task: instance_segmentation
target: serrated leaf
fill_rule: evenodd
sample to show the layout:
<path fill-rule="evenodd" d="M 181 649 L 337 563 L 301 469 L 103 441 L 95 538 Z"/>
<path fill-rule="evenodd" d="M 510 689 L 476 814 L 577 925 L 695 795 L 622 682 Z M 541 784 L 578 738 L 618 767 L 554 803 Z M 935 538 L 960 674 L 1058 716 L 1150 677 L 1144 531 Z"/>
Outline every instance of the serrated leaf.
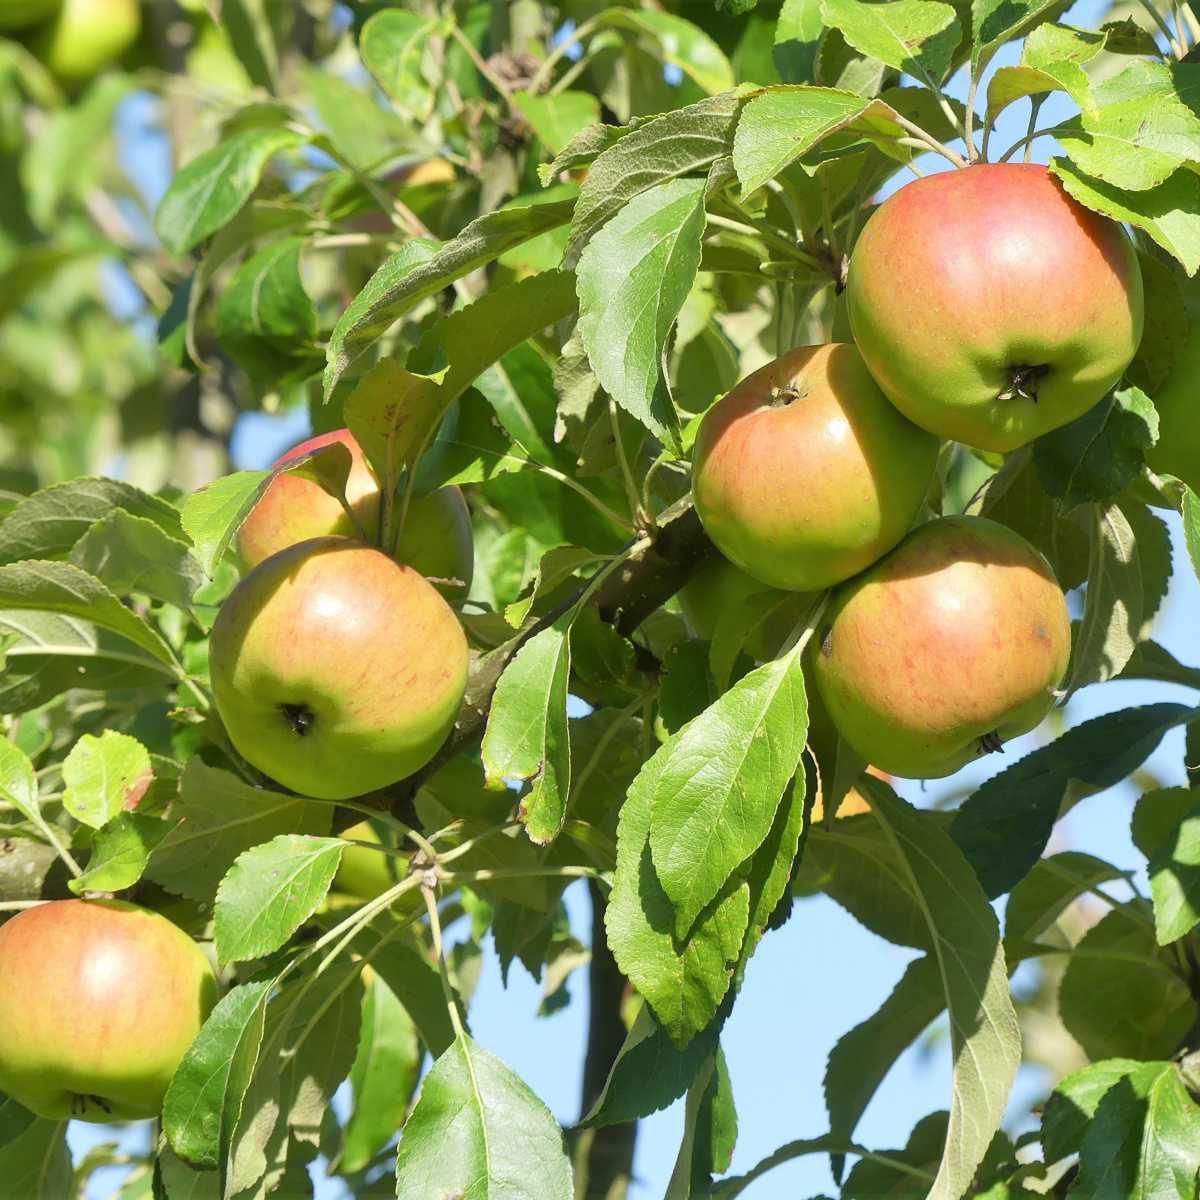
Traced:
<path fill-rule="evenodd" d="M 571 216 L 573 201 L 510 207 L 481 216 L 464 228 L 454 239 L 437 248 L 426 243 L 410 242 L 385 261 L 346 309 L 329 337 L 323 394 L 328 398 L 355 355 L 401 316 L 425 298 L 518 245 L 565 223 Z"/>
<path fill-rule="evenodd" d="M 4 803 L 12 805 L 28 819 L 36 823 L 41 821 L 36 775 L 32 764 L 25 752 L 6 737 L 0 740 L 0 798 Z"/>
<path fill-rule="evenodd" d="M 63 762 L 62 775 L 64 785 L 63 806 L 80 822 L 98 829 L 128 805 L 137 803 L 153 775 L 149 754 L 145 747 L 133 737 L 113 730 L 106 730 L 99 736 L 85 735 L 78 740 Z"/>
<path fill-rule="evenodd" d="M 1200 579 L 1200 497 L 1188 487 L 1185 486 L 1181 503 L 1181 514 L 1186 547 L 1196 575 Z"/>
<path fill-rule="evenodd" d="M 973 0 L 971 11 L 973 35 L 972 60 L 973 72 L 977 77 L 1002 44 L 1022 36 L 1037 24 L 1055 18 L 1069 7 L 1069 0 Z"/>
<path fill-rule="evenodd" d="M 244 130 L 199 155 L 184 166 L 173 179 L 155 214 L 155 228 L 162 243 L 171 254 L 182 255 L 219 229 L 235 216 L 257 186 L 267 162 L 275 155 L 302 145 L 308 139 L 294 130 L 277 127 L 258 127 Z"/>
<path fill-rule="evenodd" d="M 772 55 L 773 62 L 784 83 L 815 83 L 815 70 L 819 42 L 824 31 L 820 0 L 784 0 L 775 28 Z"/>
<path fill-rule="evenodd" d="M 27 1126 L 16 1136 L 0 1145 L 0 1168 L 5 1188 L 10 1195 L 25 1200 L 59 1200 L 70 1193 L 72 1182 L 72 1159 L 66 1140 L 67 1122 L 38 1119 Z"/>
<path fill-rule="evenodd" d="M 112 818 L 94 835 L 91 854 L 83 875 L 68 884 L 76 895 L 89 891 L 114 892 L 130 888 L 142 877 L 151 852 L 169 829 L 168 823 L 156 817 L 123 811 Z"/>
<path fill-rule="evenodd" d="M 1039 860 L 1027 876 L 1013 888 L 1005 909 L 1005 939 L 1010 955 L 1023 952 L 1054 924 L 1070 904 L 1101 884 L 1125 877 L 1124 873 L 1105 861 L 1079 851 L 1065 851 Z"/>
<path fill-rule="evenodd" d="M 600 118 L 600 104 L 597 98 L 586 92 L 569 90 L 549 95 L 541 95 L 519 89 L 511 94 L 511 103 L 529 124 L 536 136 L 553 156 L 561 153 L 582 130 L 597 123 Z"/>
<path fill-rule="evenodd" d="M 439 1058 L 423 1082 L 419 1099 L 402 1133 L 396 1159 L 397 1200 L 426 1200 L 435 1195 L 457 1196 L 469 1200 L 573 1200 L 572 1174 L 561 1131 L 547 1107 L 500 1060 L 483 1050 L 468 1037 L 462 1036 Z"/>
<path fill-rule="evenodd" d="M 949 1014 L 954 1065 L 954 1084 L 945 1147 L 928 1200 L 958 1200 L 969 1187 L 1003 1118 L 1007 1096 L 1021 1059 L 1020 1033 L 1009 992 L 1005 959 L 996 918 L 970 866 L 937 823 L 899 799 L 885 783 L 865 774 L 858 786 L 896 846 L 916 892 L 922 897 Z"/>
<path fill-rule="evenodd" d="M 673 906 L 675 936 L 685 939 L 702 910 L 715 898 L 739 866 L 751 856 L 767 836 L 785 789 L 796 772 L 807 734 L 807 706 L 800 650 L 795 649 L 745 676 L 658 752 L 634 785 L 648 788 L 652 809 L 649 842 L 655 872 Z"/>
<path fill-rule="evenodd" d="M 572 268 L 595 233 L 639 194 L 666 181 L 706 170 L 717 159 L 731 153 L 735 120 L 742 101 L 739 91 L 730 91 L 659 116 L 639 125 L 601 153 L 592 164 L 575 206 L 571 237 L 563 263 Z"/>
<path fill-rule="evenodd" d="M 1159 945 L 1166 945 L 1183 937 L 1200 921 L 1200 803 L 1193 803 L 1182 820 L 1177 823 L 1163 843 L 1155 848 L 1148 866 L 1153 902 L 1156 934 Z M 1156 793 L 1150 793 L 1139 802 L 1139 808 Z M 1192 789 L 1178 789 L 1185 800 Z"/>
<path fill-rule="evenodd" d="M 1198 1015 L 1198 1009 L 1186 983 L 1176 972 L 1173 958 L 1158 947 L 1148 906 L 1142 901 L 1110 911 L 1088 930 L 1070 955 L 1058 989 L 1058 1013 L 1066 1029 L 1093 1061 L 1114 1057 L 1143 1059 L 1162 1058 L 1174 1052 Z"/>
<path fill-rule="evenodd" d="M 1177 704 L 1162 703 L 1130 708 L 1086 721 L 1048 745 L 1037 749 L 985 783 L 960 806 L 951 825 L 951 835 L 972 864 L 988 896 L 994 898 L 1011 889 L 1039 859 L 1068 793 L 1074 800 L 1112 786 L 1129 777 L 1154 750 L 1168 730 L 1200 718 L 1200 709 Z"/>
<path fill-rule="evenodd" d="M 210 901 L 227 870 L 242 853 L 283 834 L 328 834 L 332 809 L 304 799 L 250 786 L 232 773 L 207 766 L 198 758 L 191 758 L 185 768 L 171 815 L 177 822 L 155 850 L 146 873 L 150 879 L 170 891 L 196 900 Z"/>
<path fill-rule="evenodd" d="M 414 118 L 426 115 L 432 100 L 430 90 L 422 75 L 422 61 L 430 37 L 437 31 L 438 22 L 417 13 L 394 7 L 375 12 L 364 22 L 359 37 L 359 49 L 363 62 L 388 97 Z"/>
<path fill-rule="evenodd" d="M 324 900 L 338 868 L 345 843 L 341 839 L 288 834 L 242 853 L 225 875 L 217 891 L 215 907 L 215 941 L 222 964 L 262 957 L 281 947 Z"/>
<path fill-rule="evenodd" d="M 171 537 L 152 521 L 120 509 L 116 509 L 92 525 L 71 549 L 69 562 L 100 579 L 117 594 L 142 593 L 185 610 L 191 609 L 194 592 L 205 582 L 204 572 L 182 539 Z"/>
<path fill-rule="evenodd" d="M 184 1160 L 201 1167 L 214 1168 L 226 1160 L 232 1136 L 258 1056 L 263 1037 L 267 1003 L 275 981 L 271 980 L 245 983 L 229 991 L 216 1005 L 177 1069 L 163 1103 L 163 1130 L 172 1148 Z"/>
<path fill-rule="evenodd" d="M 495 785 L 508 778 L 534 781 L 530 793 L 521 801 L 521 815 L 531 840 L 543 845 L 553 840 L 562 828 L 571 781 L 571 760 L 567 713 L 568 688 L 571 668 L 570 615 L 527 641 L 507 665 L 496 687 L 481 748 L 487 778 Z"/>
<path fill-rule="evenodd" d="M 1102 32 L 1050 24 L 1041 24 L 1025 38 L 1020 65 L 999 67 L 988 84 L 986 121 L 990 125 L 1006 106 L 1023 97 L 1060 89 L 1066 91 L 1081 108 L 1088 109 L 1093 106 L 1090 78 L 1081 65 L 1089 62 L 1105 47 L 1106 35 Z"/>
<path fill-rule="evenodd" d="M 184 501 L 182 512 L 183 526 L 192 542 L 197 559 L 208 575 L 213 574 L 241 525 L 254 507 L 272 476 L 272 472 L 263 470 L 253 471 L 236 471 L 190 494 Z"/>
<path fill-rule="evenodd" d="M 1111 1059 L 1090 1065 L 1068 1076 L 1057 1084 L 1045 1107 L 1041 1132 L 1046 1163 L 1051 1165 L 1078 1151 L 1091 1121 L 1101 1100 L 1114 1084 L 1140 1066 L 1136 1061 L 1129 1059 Z"/>
<path fill-rule="evenodd" d="M 170 504 L 121 481 L 102 478 L 80 478 L 48 487 L 20 500 L 0 525 L 0 564 L 34 558 L 54 558 L 70 550 L 92 525 L 117 509 L 153 522 L 169 536 L 179 538 L 181 533 L 180 514 Z"/>
<path fill-rule="evenodd" d="M 1188 169 L 1178 170 L 1157 186 L 1139 191 L 1123 190 L 1084 172 L 1067 159 L 1054 158 L 1049 167 L 1075 200 L 1119 222 L 1126 222 L 1144 230 L 1155 242 L 1179 261 L 1189 275 L 1195 275 L 1200 266 L 1200 176 Z"/>
<path fill-rule="evenodd" d="M 700 263 L 700 244 L 705 225 L 703 181 L 677 178 L 643 192 L 634 198 L 594 236 L 583 251 L 578 263 L 579 331 L 597 378 L 614 400 L 665 443 L 678 442 L 677 420 L 660 374 L 665 342 L 690 290 Z"/>
<path fill-rule="evenodd" d="M 825 23 L 839 30 L 847 42 L 861 53 L 922 80 L 930 87 L 936 87 L 946 75 L 955 50 L 961 41 L 962 31 L 954 7 L 936 0 L 893 0 L 886 4 L 869 3 L 865 0 L 823 0 L 822 15 Z"/>

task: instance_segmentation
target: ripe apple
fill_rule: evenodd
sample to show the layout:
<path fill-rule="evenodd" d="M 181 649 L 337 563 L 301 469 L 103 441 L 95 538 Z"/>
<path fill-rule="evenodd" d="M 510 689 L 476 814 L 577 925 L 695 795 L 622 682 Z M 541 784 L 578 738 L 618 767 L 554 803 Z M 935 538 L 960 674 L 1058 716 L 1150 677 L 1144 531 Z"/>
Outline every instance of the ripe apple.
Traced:
<path fill-rule="evenodd" d="M 757 661 L 766 661 L 776 655 L 802 616 L 805 608 L 804 600 L 794 594 L 767 587 L 723 558 L 715 557 L 698 569 L 677 595 L 682 613 L 692 635 L 705 640 L 713 639 L 723 615 L 742 613 L 748 621 L 764 612 L 758 600 L 769 595 L 772 599 L 762 601 L 771 606 L 766 616 L 749 631 L 744 646 L 745 652 Z"/>
<path fill-rule="evenodd" d="M 0 928 L 0 1089 L 40 1116 L 54 1120 L 75 1119 L 104 1123 L 150 1118 L 158 1115 L 168 1083 L 217 999 L 217 983 L 206 955 L 182 930 L 157 913 L 123 901 L 71 900 L 53 901 L 21 912 Z"/>
<path fill-rule="evenodd" d="M 334 890 L 364 900 L 374 899 L 403 879 L 407 871 L 408 859 L 359 846 L 347 846 L 342 853 L 341 861 L 332 886 Z M 365 820 L 345 830 L 342 837 L 381 846 L 381 840 L 373 825 Z"/>
<path fill-rule="evenodd" d="M 941 518 L 917 528 L 888 557 L 835 592 L 812 659 L 818 690 L 837 729 L 853 749 L 885 772 L 909 778 L 940 778 L 951 774 L 978 756 L 1035 727 L 1048 712 L 1067 669 L 1071 646 L 1070 623 L 1065 599 L 1046 560 L 1022 536 L 991 520 L 966 516 Z"/>
<path fill-rule="evenodd" d="M 136 40 L 140 31 L 141 17 L 138 0 L 64 0 L 51 22 L 36 34 L 32 43 L 34 51 L 55 76 L 69 86 L 82 85 L 123 54 Z"/>
<path fill-rule="evenodd" d="M 29 28 L 46 20 L 59 8 L 60 0 L 0 0 L 0 31 L 16 31 Z"/>
<path fill-rule="evenodd" d="M 933 477 L 939 448 L 937 440 L 911 423 L 889 404 L 851 344 L 831 344 L 797 348 L 750 375 L 705 413 L 693 454 L 693 493 L 697 511 L 710 537 L 726 557 L 760 582 L 785 590 L 808 591 L 826 588 L 866 568 L 900 540 L 913 523 Z"/>
<path fill-rule="evenodd" d="M 1146 454 L 1147 465 L 1158 474 L 1174 475 L 1200 494 L 1200 313 L 1193 316 L 1189 339 L 1172 366 L 1168 379 L 1153 397 L 1160 418 L 1159 441 Z"/>
<path fill-rule="evenodd" d="M 237 549 L 244 563 L 251 569 L 278 551 L 309 538 L 329 535 L 360 536 L 353 522 L 338 500 L 313 481 L 283 474 L 272 481 L 238 532 Z M 458 580 L 454 583 L 434 583 L 453 604 L 465 600 L 473 575 L 473 537 L 469 510 L 459 488 L 450 486 L 411 500 L 396 556 L 424 576 L 439 580 Z M 364 541 L 374 542 L 379 534 L 380 485 L 358 443 L 347 428 L 310 438 L 281 456 L 276 466 L 339 441 L 350 450 L 352 466 L 346 484 L 346 499 L 359 524 Z"/>
<path fill-rule="evenodd" d="M 327 537 L 300 542 L 271 556 L 243 578 L 220 609 L 210 640 L 210 665 L 215 702 L 234 746 L 250 763 L 293 791 L 323 799 L 342 800 L 394 783 L 424 766 L 444 741 L 463 698 L 468 668 L 468 644 L 452 608 L 419 573 L 371 547 L 347 538 Z"/>
<path fill-rule="evenodd" d="M 1121 226 L 1072 200 L 1045 167 L 1035 164 L 983 164 L 924 177 L 900 189 L 871 215 L 851 256 L 846 295 L 853 336 L 869 369 L 892 402 L 913 421 L 932 432 L 984 450 L 1009 451 L 1083 415 L 1118 381 L 1139 345 L 1143 324 L 1142 280 L 1135 252 Z"/>

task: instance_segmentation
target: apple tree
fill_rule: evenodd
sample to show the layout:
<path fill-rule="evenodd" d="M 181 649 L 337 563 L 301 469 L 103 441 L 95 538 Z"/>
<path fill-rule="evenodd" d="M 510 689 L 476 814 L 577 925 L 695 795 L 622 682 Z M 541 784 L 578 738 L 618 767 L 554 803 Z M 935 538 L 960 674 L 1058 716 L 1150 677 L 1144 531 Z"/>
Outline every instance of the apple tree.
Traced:
<path fill-rule="evenodd" d="M 807 1155 L 828 1163 L 828 1196 L 1196 1198 L 1200 1168 L 1200 635 L 1200 8 L 1191 0 L 1071 6 L 1046 0 L 417 0 L 344 4 L 317 0 L 0 0 L 0 1194 L 54 1200 L 87 1192 L 96 1169 L 121 1164 L 124 1200 L 307 1196 L 323 1174 L 344 1194 L 409 1200 L 617 1200 L 633 1194 L 638 1122 L 681 1099 L 684 1119 L 667 1198 L 768 1196 L 773 1168 Z M 823 1082 L 828 1121 L 755 1164 L 736 1154 L 738 1081 L 721 1044 L 734 1005 L 753 1002 L 755 950 L 817 892 L 914 957 L 892 993 L 835 1044 Z M 589 1013 L 578 1120 L 567 1127 L 471 1028 L 483 948 L 543 983 L 547 1020 L 586 979 Z M 863 1145 L 859 1119 L 900 1055 L 940 1022 L 953 1052 L 943 1109 L 914 1117 L 903 1148 Z M 1138 871 L 1052 844 L 1059 821 L 1084 799 L 1123 784 L 1094 817 L 1132 832 Z M 112 1144 L 73 1164 L 67 1122 L 153 1119 L 148 1153 Z M 1145 702 L 1074 721 L 1080 691 L 1132 680 Z M 1033 1114 L 1008 1110 L 1021 1062 L 1052 1067 Z M 272 464 L 248 460 L 245 442 L 274 422 L 300 443 Z M 572 929 L 563 897 L 572 886 L 591 900 L 591 930 Z M 1163 613 L 1182 602 L 1190 645 L 1163 644 Z M 1160 744 L 1174 748 L 1169 778 L 1145 769 Z M 1050 1063 L 1044 1029 L 1071 1051 Z"/>

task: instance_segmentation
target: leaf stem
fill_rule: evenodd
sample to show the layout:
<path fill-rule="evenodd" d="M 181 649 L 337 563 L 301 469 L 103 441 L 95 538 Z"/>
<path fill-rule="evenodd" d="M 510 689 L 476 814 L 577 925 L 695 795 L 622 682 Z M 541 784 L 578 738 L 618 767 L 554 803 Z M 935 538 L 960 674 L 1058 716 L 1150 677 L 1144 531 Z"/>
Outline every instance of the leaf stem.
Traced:
<path fill-rule="evenodd" d="M 640 497 L 632 473 L 625 450 L 615 401 L 609 395 L 608 402 L 609 417 L 613 434 L 615 450 L 625 487 L 630 510 L 636 526 L 642 528 L 654 524 L 652 517 L 643 509 Z"/>
<path fill-rule="evenodd" d="M 960 155 L 938 140 L 914 122 L 897 113 L 895 119 L 900 125 L 911 133 L 931 150 L 941 155 L 959 168 L 964 168 L 969 164 Z"/>
<path fill-rule="evenodd" d="M 709 213 L 705 216 L 708 224 L 740 234 L 760 238 L 769 245 L 773 246 L 789 256 L 824 273 L 829 273 L 829 265 L 825 263 L 782 234 L 757 222 L 750 224 L 721 216 L 717 214 Z"/>
<path fill-rule="evenodd" d="M 1055 126 L 1036 131 L 1014 142 L 999 158 L 998 162 L 1007 162 L 1016 151 L 1028 145 L 1038 138 L 1046 136 L 1053 136 L 1064 131 L 1065 126 Z"/>
<path fill-rule="evenodd" d="M 458 1039 L 466 1039 L 466 1033 L 450 980 L 444 956 L 442 930 L 435 894 L 432 887 L 423 884 L 421 891 L 429 918 L 432 942 L 449 1018 Z"/>
<path fill-rule="evenodd" d="M 563 39 L 547 57 L 529 82 L 528 89 L 533 94 L 540 92 L 551 76 L 555 67 L 572 47 L 591 35 L 599 23 L 597 16 L 581 22 L 572 33 Z"/>
<path fill-rule="evenodd" d="M 505 868 L 485 869 L 462 873 L 448 873 L 446 878 L 457 884 L 524 878 L 593 878 L 606 883 L 608 873 L 598 868 L 581 865 L 566 865 L 568 866 L 537 868 Z"/>
<path fill-rule="evenodd" d="M 978 161 L 979 156 L 976 151 L 974 136 L 975 107 L 979 80 L 978 72 L 973 69 L 970 75 L 966 101 L 964 131 L 964 139 L 968 162 L 973 163 Z"/>
<path fill-rule="evenodd" d="M 1031 159 L 1032 144 L 1036 131 L 1036 121 L 1043 102 L 1046 98 L 1046 94 L 1030 96 L 1031 108 L 1026 134 L 1026 143 L 1022 162 L 1029 163 Z"/>

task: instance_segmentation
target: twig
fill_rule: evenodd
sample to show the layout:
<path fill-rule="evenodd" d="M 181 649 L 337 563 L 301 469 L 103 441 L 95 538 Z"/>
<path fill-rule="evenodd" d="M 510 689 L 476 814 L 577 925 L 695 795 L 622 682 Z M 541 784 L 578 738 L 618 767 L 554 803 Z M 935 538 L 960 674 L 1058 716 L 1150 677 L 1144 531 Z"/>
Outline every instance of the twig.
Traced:
<path fill-rule="evenodd" d="M 897 113 L 894 119 L 929 148 L 945 157 L 957 167 L 964 168 L 969 164 L 961 156 L 939 141 L 914 122 Z"/>

